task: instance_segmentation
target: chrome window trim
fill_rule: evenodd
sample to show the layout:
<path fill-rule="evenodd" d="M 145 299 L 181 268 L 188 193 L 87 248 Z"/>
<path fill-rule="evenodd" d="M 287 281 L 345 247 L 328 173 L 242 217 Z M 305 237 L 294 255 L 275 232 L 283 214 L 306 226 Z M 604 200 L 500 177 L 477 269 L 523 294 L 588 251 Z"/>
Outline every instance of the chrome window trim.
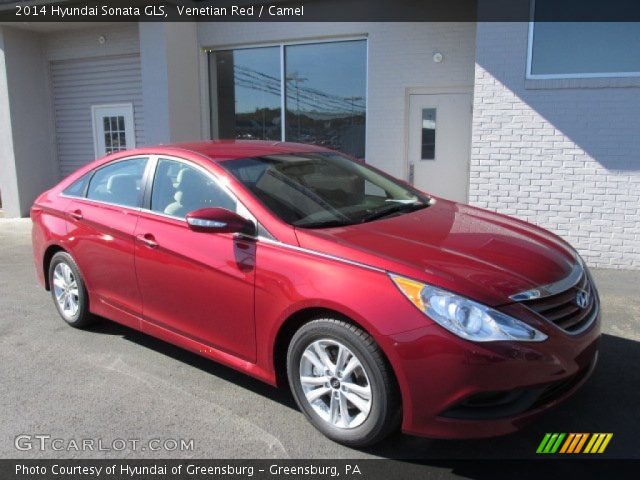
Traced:
<path fill-rule="evenodd" d="M 142 182 L 144 181 L 146 173 L 152 159 L 153 155 L 147 154 L 138 154 L 116 159 L 99 166 L 87 172 L 71 183 L 62 191 L 58 195 L 64 198 L 79 199 L 100 203 L 108 205 L 119 206 L 131 209 L 139 209 L 139 207 L 134 207 L 92 199 L 87 196 L 89 187 L 94 175 L 100 170 L 119 162 L 138 159 L 146 159 L 147 163 L 143 172 Z M 85 176 L 89 176 L 84 196 L 81 196 L 65 194 L 64 191 Z"/>
<path fill-rule="evenodd" d="M 75 197 L 81 199 L 94 201 L 105 204 L 117 206 L 134 210 L 140 210 L 140 198 L 144 196 L 144 191 L 146 175 L 152 159 L 152 155 L 146 154 L 137 154 L 110 161 L 92 170 L 85 192 L 85 196 L 81 197 Z M 96 174 L 103 169 L 124 161 L 140 160 L 145 159 L 145 163 L 141 179 L 141 191 L 138 192 L 138 206 L 136 207 L 93 199 L 88 197 L 90 188 Z"/>
<path fill-rule="evenodd" d="M 101 200 L 91 199 L 87 197 L 83 197 L 68 195 L 60 193 L 59 196 L 65 198 L 73 199 L 83 201 L 88 203 L 92 203 L 109 206 L 116 207 L 129 210 L 136 212 L 140 212 L 142 210 L 141 207 L 133 207 L 115 203 L 103 201 Z"/>
<path fill-rule="evenodd" d="M 152 195 L 156 169 L 160 160 L 164 159 L 177 162 L 193 168 L 199 171 L 209 178 L 236 203 L 236 213 L 253 222 L 257 229 L 259 223 L 256 216 L 245 206 L 224 182 L 222 182 L 219 176 L 200 165 L 183 158 L 172 155 L 154 154 L 152 160 L 152 176 L 150 184 L 151 191 L 149 195 Z M 181 221 L 187 224 L 185 217 L 180 217 L 156 211 L 141 206 L 140 211 L 163 217 Z M 271 235 L 261 223 L 260 226 Z M 239 206 L 242 211 L 237 211 Z"/>
<path fill-rule="evenodd" d="M 257 218 L 220 179 L 217 175 L 198 164 L 177 156 L 160 154 L 139 154 L 117 159 L 100 166 L 86 173 L 85 175 L 90 175 L 89 184 L 96 172 L 103 168 L 125 160 L 132 160 L 143 158 L 147 160 L 143 177 L 143 182 L 147 177 L 147 170 L 153 170 L 149 173 L 152 175 L 150 186 L 152 191 L 155 175 L 155 170 L 160 159 L 165 159 L 178 162 L 194 168 L 200 171 L 206 176 L 216 183 L 222 190 L 230 196 L 237 206 L 241 206 L 242 212 L 236 212 L 254 223 L 258 229 L 258 225 L 271 236 L 273 236 Z M 87 193 L 83 196 L 67 195 L 60 191 L 59 196 L 64 198 L 75 199 L 98 204 L 128 209 L 139 213 L 141 212 L 166 218 L 180 221 L 187 225 L 186 218 L 170 215 L 145 208 L 141 205 L 134 207 L 88 198 L 88 188 Z"/>
<path fill-rule="evenodd" d="M 514 294 L 509 297 L 512 300 L 518 302 L 542 298 L 558 294 L 576 285 L 586 270 L 576 256 L 576 262 L 568 276 L 558 281 L 532 289 Z"/>

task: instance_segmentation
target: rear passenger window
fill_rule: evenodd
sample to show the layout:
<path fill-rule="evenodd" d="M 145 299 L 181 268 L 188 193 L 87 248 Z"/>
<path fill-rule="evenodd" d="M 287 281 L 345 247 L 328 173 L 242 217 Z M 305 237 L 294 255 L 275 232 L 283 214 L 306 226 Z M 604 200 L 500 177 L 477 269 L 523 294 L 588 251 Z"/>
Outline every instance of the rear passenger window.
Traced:
<path fill-rule="evenodd" d="M 232 211 L 236 210 L 236 201 L 210 177 L 199 170 L 184 163 L 166 159 L 160 159 L 155 172 L 151 198 L 151 210 L 156 212 L 181 218 L 185 217 L 187 213 L 201 208 L 214 207 L 221 207 Z"/>
<path fill-rule="evenodd" d="M 92 172 L 84 175 L 79 179 L 74 182 L 62 192 L 64 195 L 76 197 L 84 197 L 86 191 L 86 187 Z"/>
<path fill-rule="evenodd" d="M 118 161 L 97 170 L 91 179 L 88 190 L 87 198 L 129 207 L 139 207 L 142 184 L 142 180 L 147 160 L 146 158 L 137 158 L 128 160 Z"/>

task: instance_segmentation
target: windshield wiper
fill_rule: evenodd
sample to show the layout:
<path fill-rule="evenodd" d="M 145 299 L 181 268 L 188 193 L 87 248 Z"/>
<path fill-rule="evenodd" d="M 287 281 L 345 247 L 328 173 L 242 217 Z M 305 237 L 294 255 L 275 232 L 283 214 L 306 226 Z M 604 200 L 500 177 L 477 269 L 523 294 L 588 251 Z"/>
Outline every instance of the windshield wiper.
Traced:
<path fill-rule="evenodd" d="M 360 220 L 361 223 L 364 223 L 391 215 L 396 213 L 405 212 L 410 212 L 418 210 L 426 207 L 429 205 L 427 203 L 419 202 L 413 203 L 396 203 L 386 206 L 385 207 L 372 212 L 367 215 L 363 216 Z"/>
<path fill-rule="evenodd" d="M 318 228 L 327 228 L 345 226 L 352 225 L 356 222 L 351 221 L 341 220 L 329 220 L 327 221 L 320 221 L 316 222 L 302 223 L 294 222 L 293 225 L 300 228 L 311 228 L 309 229 Z"/>

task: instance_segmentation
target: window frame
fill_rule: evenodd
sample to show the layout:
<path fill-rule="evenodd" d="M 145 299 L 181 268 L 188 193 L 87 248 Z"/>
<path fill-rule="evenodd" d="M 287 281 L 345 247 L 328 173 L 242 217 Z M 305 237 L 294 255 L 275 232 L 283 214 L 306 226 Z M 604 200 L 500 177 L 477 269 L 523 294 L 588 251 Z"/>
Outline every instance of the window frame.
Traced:
<path fill-rule="evenodd" d="M 94 170 L 91 170 L 78 178 L 69 184 L 60 194 L 62 196 L 66 198 L 86 198 L 90 181 L 94 174 Z M 82 181 L 86 182 L 83 188 L 82 194 L 78 195 L 71 194 L 66 192 L 77 183 Z"/>
<path fill-rule="evenodd" d="M 99 104 L 91 105 L 92 130 L 93 136 L 94 158 L 97 159 L 107 155 L 137 148 L 136 147 L 136 134 L 135 113 L 133 103 L 114 103 L 112 104 Z M 101 126 L 96 120 L 96 115 L 100 109 L 120 109 L 123 114 L 125 123 L 125 136 L 127 144 L 125 149 L 109 153 L 103 153 L 98 150 L 99 142 L 98 138 L 100 134 Z M 130 139 L 126 136 L 127 128 L 126 128 L 128 120 L 130 120 L 130 129 L 131 137 Z"/>
<path fill-rule="evenodd" d="M 213 117 L 217 115 L 217 110 L 214 106 L 214 99 L 217 107 L 217 98 L 213 98 L 211 92 L 211 77 L 212 69 L 211 64 L 212 54 L 222 51 L 275 47 L 279 47 L 280 61 L 279 70 L 281 79 L 280 94 L 280 108 L 282 121 L 280 127 L 280 142 L 286 142 L 286 81 L 282 80 L 286 78 L 285 51 L 286 46 L 338 43 L 352 41 L 365 41 L 365 122 L 369 114 L 369 39 L 367 34 L 355 34 L 353 35 L 344 35 L 333 37 L 314 38 L 284 41 L 263 42 L 242 44 L 234 43 L 207 47 L 203 47 L 203 51 L 206 55 L 206 68 L 208 111 L 209 115 L 208 136 L 213 139 L 219 139 L 219 131 L 214 133 L 214 127 L 218 127 L 218 120 Z M 365 155 L 367 143 L 367 128 L 365 123 Z"/>
<path fill-rule="evenodd" d="M 535 21 L 534 13 L 535 13 L 535 0 L 531 0 L 530 5 L 530 12 L 528 26 L 527 53 L 526 64 L 526 80 L 533 80 L 571 79 L 583 79 L 606 78 L 635 78 L 640 77 L 640 71 L 636 72 L 619 72 L 565 73 L 543 74 L 536 74 L 532 73 L 533 41 L 534 37 Z"/>
<path fill-rule="evenodd" d="M 141 207 L 144 211 L 174 219 L 186 221 L 185 217 L 176 216 L 157 211 L 152 209 L 152 200 L 154 184 L 160 161 L 165 160 L 171 161 L 182 164 L 199 172 L 209 179 L 232 200 L 236 203 L 236 210 L 240 204 L 246 211 L 250 213 L 231 191 L 220 181 L 218 177 L 199 165 L 182 158 L 168 155 L 154 155 L 154 164 L 150 172 L 147 186 Z"/>
<path fill-rule="evenodd" d="M 151 202 L 153 186 L 157 169 L 160 159 L 170 160 L 194 168 L 209 178 L 236 203 L 236 213 L 253 222 L 257 229 L 259 238 L 275 238 L 265 228 L 257 218 L 246 206 L 229 187 L 222 182 L 219 176 L 209 170 L 194 162 L 174 155 L 154 154 L 150 156 L 148 167 L 145 178 L 145 188 L 141 206 L 138 210 L 147 214 L 154 215 L 182 223 L 184 226 L 188 226 L 186 218 L 171 215 L 151 210 Z"/>
<path fill-rule="evenodd" d="M 64 191 L 59 194 L 61 197 L 81 200 L 94 203 L 118 207 L 136 211 L 140 210 L 147 186 L 147 179 L 151 162 L 152 155 L 142 154 L 137 154 L 126 157 L 116 159 L 108 162 L 86 173 L 70 184 L 68 188 L 76 182 L 80 180 L 84 177 L 88 177 L 86 185 L 82 196 L 71 195 L 64 193 Z M 88 196 L 89 187 L 92 180 L 96 173 L 101 170 L 120 162 L 137 159 L 145 159 L 146 163 L 141 180 L 141 187 L 137 202 L 137 206 L 134 207 L 96 199 L 90 198 Z"/>

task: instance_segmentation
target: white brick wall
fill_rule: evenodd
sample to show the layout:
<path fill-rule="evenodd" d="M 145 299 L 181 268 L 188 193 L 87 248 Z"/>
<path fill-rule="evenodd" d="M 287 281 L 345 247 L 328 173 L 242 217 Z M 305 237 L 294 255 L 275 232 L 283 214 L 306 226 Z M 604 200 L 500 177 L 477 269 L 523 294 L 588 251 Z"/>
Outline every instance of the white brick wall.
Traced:
<path fill-rule="evenodd" d="M 640 269 L 640 114 L 640 90 L 637 83 L 622 84 L 600 80 L 526 81 L 525 74 L 528 25 L 524 23 L 479 23 L 477 29 L 476 43 L 477 49 L 469 201 L 475 205 L 518 217 L 549 229 L 563 237 L 576 247 L 590 266 Z"/>

